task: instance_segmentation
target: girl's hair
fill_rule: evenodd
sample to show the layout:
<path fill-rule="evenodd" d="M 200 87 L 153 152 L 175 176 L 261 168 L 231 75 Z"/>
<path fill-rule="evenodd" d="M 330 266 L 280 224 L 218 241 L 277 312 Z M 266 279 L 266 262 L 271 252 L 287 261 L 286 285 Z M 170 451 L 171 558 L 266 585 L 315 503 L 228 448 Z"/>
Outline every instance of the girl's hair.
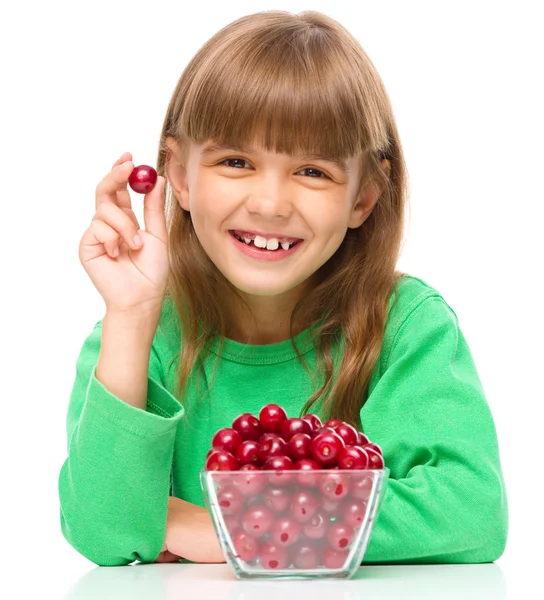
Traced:
<path fill-rule="evenodd" d="M 266 11 L 242 17 L 221 29 L 199 49 L 180 77 L 168 107 L 161 135 L 157 164 L 158 174 L 165 177 L 170 152 L 165 142 L 170 135 L 183 147 L 188 139 L 198 144 L 211 139 L 243 146 L 257 142 L 269 152 L 334 156 L 342 159 L 363 152 L 359 190 L 372 179 L 382 191 L 372 212 L 360 228 L 350 229 L 335 254 L 319 270 L 317 287 L 295 305 L 290 322 L 290 338 L 301 363 L 312 376 L 293 340 L 293 332 L 316 326 L 314 337 L 318 371 L 312 394 L 300 412 L 302 417 L 319 399 L 323 418 L 339 418 L 362 430 L 359 413 L 367 398 L 369 381 L 380 354 L 390 296 L 403 273 L 394 271 L 403 242 L 407 179 L 404 158 L 390 101 L 378 73 L 357 40 L 339 23 L 320 12 L 306 11 L 297 15 L 282 11 Z M 181 352 L 172 362 L 178 360 L 177 394 L 180 401 L 194 373 L 192 367 L 202 370 L 211 343 L 219 336 L 220 344 L 214 375 L 228 329 L 224 307 L 229 300 L 251 311 L 236 289 L 208 258 L 195 233 L 189 212 L 182 209 L 167 184 L 166 198 L 170 274 L 166 296 L 174 300 L 177 318 L 181 318 Z M 385 157 L 390 163 L 389 178 L 380 163 Z M 336 347 L 339 364 L 334 364 L 332 348 Z M 338 344 L 346 345 L 343 353 L 338 351 Z"/>

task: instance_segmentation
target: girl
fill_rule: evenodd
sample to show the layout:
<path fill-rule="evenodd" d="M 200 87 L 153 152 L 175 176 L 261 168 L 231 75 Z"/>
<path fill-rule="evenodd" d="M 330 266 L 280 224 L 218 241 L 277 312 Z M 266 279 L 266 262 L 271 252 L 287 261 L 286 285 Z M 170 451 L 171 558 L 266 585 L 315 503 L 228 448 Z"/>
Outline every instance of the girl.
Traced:
<path fill-rule="evenodd" d="M 258 414 L 263 405 L 275 401 L 292 417 L 310 413 L 348 421 L 381 446 L 391 479 L 365 555 L 364 563 L 475 563 L 495 561 L 505 549 L 508 525 L 507 503 L 493 418 L 457 316 L 438 291 L 420 279 L 395 270 L 401 247 L 406 205 L 406 167 L 392 109 L 381 79 L 358 42 L 339 23 L 321 13 L 268 11 L 240 18 L 219 31 L 199 50 L 182 74 L 166 112 L 157 159 L 158 185 L 144 197 L 144 230 L 132 211 L 126 180 L 135 166 L 129 153 L 123 154 L 96 188 L 96 212 L 79 245 L 79 260 L 106 303 L 106 312 L 82 345 L 67 415 L 68 456 L 59 475 L 62 533 L 73 547 L 99 566 L 158 561 L 224 562 L 223 556 L 198 481 L 214 433 L 245 411 Z"/>

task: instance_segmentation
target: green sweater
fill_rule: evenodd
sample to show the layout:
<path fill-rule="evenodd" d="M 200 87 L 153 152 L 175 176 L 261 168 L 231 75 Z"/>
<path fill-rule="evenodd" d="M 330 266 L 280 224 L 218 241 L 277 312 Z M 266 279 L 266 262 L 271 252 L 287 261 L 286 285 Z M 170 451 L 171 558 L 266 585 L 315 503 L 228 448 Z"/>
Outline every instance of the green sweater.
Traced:
<path fill-rule="evenodd" d="M 135 561 L 153 562 L 164 544 L 169 494 L 205 507 L 199 477 L 214 433 L 243 412 L 258 414 L 263 405 L 272 402 L 282 405 L 290 416 L 297 416 L 311 392 L 311 382 L 288 340 L 268 345 L 252 346 L 226 339 L 214 386 L 207 397 L 198 399 L 191 387 L 185 395 L 183 409 L 174 395 L 177 361 L 172 369 L 167 369 L 180 348 L 171 300 L 165 301 L 150 356 L 146 411 L 131 406 L 110 393 L 95 377 L 101 342 L 101 320 L 83 343 L 76 365 L 76 374 L 67 412 L 67 457 L 60 470 L 59 485 L 61 531 L 69 543 L 79 552 L 97 565 L 125 565 Z M 451 563 L 479 563 L 496 561 L 505 549 L 508 527 L 508 506 L 494 422 L 469 348 L 459 326 L 456 314 L 437 291 L 416 277 L 404 276 L 399 285 L 399 301 L 393 309 L 390 301 L 381 355 L 373 373 L 368 398 L 359 415 L 366 435 L 383 449 L 385 465 L 390 468 L 390 479 L 362 564 Z M 309 329 L 294 338 L 311 369 L 317 364 Z M 214 369 L 218 341 L 205 365 L 208 382 Z"/>

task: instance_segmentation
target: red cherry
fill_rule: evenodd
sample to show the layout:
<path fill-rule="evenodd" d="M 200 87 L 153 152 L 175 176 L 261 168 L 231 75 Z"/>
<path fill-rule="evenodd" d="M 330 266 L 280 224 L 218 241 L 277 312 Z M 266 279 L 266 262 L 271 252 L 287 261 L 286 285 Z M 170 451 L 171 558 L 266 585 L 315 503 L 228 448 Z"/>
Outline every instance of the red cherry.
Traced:
<path fill-rule="evenodd" d="M 294 461 L 306 458 L 310 458 L 311 454 L 311 445 L 312 439 L 308 433 L 297 433 L 291 437 L 287 445 L 287 453 Z"/>
<path fill-rule="evenodd" d="M 365 449 L 370 448 L 372 448 L 382 456 L 383 456 L 383 453 L 381 447 L 377 444 L 371 442 L 362 447 Z"/>
<path fill-rule="evenodd" d="M 343 522 L 357 529 L 363 523 L 366 513 L 366 505 L 363 501 L 350 499 L 346 499 L 340 508 L 340 516 Z"/>
<path fill-rule="evenodd" d="M 336 551 L 331 548 L 327 546 L 323 548 L 321 560 L 323 564 L 330 569 L 338 569 L 343 567 L 349 555 L 349 551 Z"/>
<path fill-rule="evenodd" d="M 329 472 L 319 476 L 319 489 L 323 498 L 334 501 L 338 501 L 343 499 L 348 495 L 350 487 L 349 475 L 340 473 Z"/>
<path fill-rule="evenodd" d="M 302 417 L 302 419 L 306 421 L 310 424 L 312 431 L 321 428 L 323 425 L 320 419 L 317 415 L 313 414 L 307 414 Z"/>
<path fill-rule="evenodd" d="M 311 454 L 313 458 L 325 467 L 332 467 L 336 465 L 338 456 L 341 450 L 345 448 L 345 445 L 343 439 L 333 431 L 321 430 L 321 433 L 319 433 L 313 438 L 311 446 Z"/>
<path fill-rule="evenodd" d="M 338 465 L 340 469 L 367 469 L 369 465 L 369 457 L 366 451 L 358 446 L 350 446 L 348 445 L 342 450 L 338 456 Z"/>
<path fill-rule="evenodd" d="M 272 456 L 261 466 L 262 470 L 273 470 L 278 472 L 269 475 L 269 482 L 275 485 L 286 485 L 294 479 L 295 475 L 294 473 L 284 472 L 285 470 L 294 470 L 294 462 L 287 456 Z"/>
<path fill-rule="evenodd" d="M 329 514 L 331 517 L 336 515 L 338 513 L 341 502 L 339 500 L 335 500 L 326 497 L 322 497 L 320 507 L 323 512 Z"/>
<path fill-rule="evenodd" d="M 310 435 L 312 439 L 316 437 L 318 434 L 326 432 L 334 432 L 334 429 L 330 427 L 324 426 L 320 427 L 311 431 Z"/>
<path fill-rule="evenodd" d="M 212 439 L 212 450 L 224 450 L 234 455 L 242 442 L 242 437 L 239 432 L 231 428 L 222 428 L 216 432 Z"/>
<path fill-rule="evenodd" d="M 246 497 L 253 497 L 260 493 L 264 489 L 268 482 L 266 475 L 267 474 L 261 473 L 260 469 L 257 465 L 247 464 L 240 467 L 239 471 L 250 471 L 246 473 L 238 475 L 231 480 L 238 486 L 242 494 Z"/>
<path fill-rule="evenodd" d="M 232 515 L 238 513 L 243 506 L 244 502 L 244 497 L 239 488 L 231 485 L 220 490 L 217 494 L 217 500 L 223 514 L 226 515 Z"/>
<path fill-rule="evenodd" d="M 258 453 L 260 445 L 257 441 L 253 440 L 245 440 L 240 444 L 236 450 L 235 455 L 241 465 L 253 464 L 257 466 L 261 464 Z"/>
<path fill-rule="evenodd" d="M 281 426 L 280 433 L 283 438 L 286 442 L 289 442 L 295 434 L 307 434 L 309 435 L 312 429 L 311 425 L 306 421 L 300 418 L 288 418 L 283 422 Z"/>
<path fill-rule="evenodd" d="M 328 419 L 324 424 L 324 426 L 329 427 L 333 429 L 336 427 L 344 424 L 344 421 L 343 421 L 339 419 Z"/>
<path fill-rule="evenodd" d="M 292 493 L 285 488 L 279 487 L 267 487 L 262 493 L 262 502 L 276 514 L 284 512 L 290 505 L 292 498 Z"/>
<path fill-rule="evenodd" d="M 328 516 L 324 516 L 322 512 L 318 512 L 308 522 L 303 525 L 302 530 L 303 534 L 309 539 L 316 540 L 324 539 L 328 530 L 330 523 Z"/>
<path fill-rule="evenodd" d="M 356 500 L 360 500 L 367 502 L 372 491 L 373 485 L 373 478 L 371 474 L 359 475 L 355 470 L 351 480 L 351 485 L 350 496 Z"/>
<path fill-rule="evenodd" d="M 274 569 L 285 569 L 288 565 L 288 550 L 269 540 L 262 543 L 261 547 L 258 554 L 260 565 L 265 568 Z"/>
<path fill-rule="evenodd" d="M 296 479 L 297 483 L 305 487 L 317 487 L 319 475 L 310 473 L 309 471 L 321 471 L 322 469 L 320 464 L 315 460 L 308 458 L 303 458 L 294 463 L 294 469 L 303 471 L 303 473 L 297 474 Z"/>
<path fill-rule="evenodd" d="M 232 541 L 237 557 L 246 562 L 253 560 L 257 556 L 259 549 L 259 542 L 250 536 L 244 530 L 240 530 L 233 536 Z"/>
<path fill-rule="evenodd" d="M 246 412 L 235 418 L 232 424 L 232 428 L 239 432 L 242 436 L 243 440 L 252 440 L 257 441 L 261 436 L 263 432 L 258 419 L 256 416 L 250 413 Z"/>
<path fill-rule="evenodd" d="M 282 547 L 288 547 L 295 543 L 300 537 L 302 530 L 301 525 L 291 517 L 287 516 L 281 516 L 275 520 L 270 530 L 270 540 Z"/>
<path fill-rule="evenodd" d="M 319 566 L 320 560 L 320 553 L 318 548 L 304 540 L 300 540 L 289 549 L 289 554 L 291 562 L 296 569 L 314 569 Z"/>
<path fill-rule="evenodd" d="M 309 491 L 303 490 L 297 490 L 293 495 L 290 507 L 290 514 L 296 521 L 303 524 L 308 522 L 318 511 L 319 507 L 319 503 L 315 495 Z"/>
<path fill-rule="evenodd" d="M 369 459 L 369 464 L 368 469 L 384 469 L 384 463 L 383 456 L 379 453 L 373 448 L 368 445 L 363 449 L 367 452 Z"/>
<path fill-rule="evenodd" d="M 216 471 L 235 470 L 239 470 L 239 466 L 238 462 L 234 456 L 228 452 L 223 450 L 214 450 L 206 460 L 205 470 Z"/>
<path fill-rule="evenodd" d="M 283 422 L 287 419 L 286 411 L 279 405 L 271 403 L 262 407 L 259 414 L 259 419 L 262 429 L 267 432 L 279 433 Z"/>
<path fill-rule="evenodd" d="M 342 422 L 341 424 L 334 427 L 333 428 L 338 435 L 344 440 L 345 445 L 357 445 L 357 430 L 351 425 L 347 423 Z"/>
<path fill-rule="evenodd" d="M 348 549 L 355 536 L 355 532 L 354 528 L 344 523 L 336 521 L 329 528 L 327 535 L 327 540 L 330 546 L 333 550 L 340 551 Z"/>
<path fill-rule="evenodd" d="M 273 523 L 274 517 L 273 512 L 266 506 L 261 504 L 257 504 L 250 507 L 242 516 L 242 528 L 252 537 L 258 538 L 268 532 Z"/>
<path fill-rule="evenodd" d="M 157 179 L 157 172 L 153 167 L 146 165 L 139 165 L 133 169 L 128 179 L 128 182 L 131 188 L 137 193 L 146 194 L 152 190 L 156 183 Z"/>
<path fill-rule="evenodd" d="M 259 439 L 260 446 L 258 452 L 259 459 L 263 464 L 271 457 L 283 455 L 287 455 L 287 443 L 279 435 L 272 433 L 264 433 Z"/>
<path fill-rule="evenodd" d="M 361 432 L 357 432 L 357 445 L 362 447 L 370 442 L 368 438 L 365 434 Z"/>

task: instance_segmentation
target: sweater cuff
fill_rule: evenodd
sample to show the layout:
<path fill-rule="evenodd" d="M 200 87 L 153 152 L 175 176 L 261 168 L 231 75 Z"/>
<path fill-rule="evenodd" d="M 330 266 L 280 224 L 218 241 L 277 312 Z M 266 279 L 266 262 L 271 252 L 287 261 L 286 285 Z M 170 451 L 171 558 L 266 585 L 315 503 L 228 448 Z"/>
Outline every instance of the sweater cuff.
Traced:
<path fill-rule="evenodd" d="M 145 410 L 132 406 L 111 393 L 96 377 L 96 365 L 92 371 L 87 391 L 84 411 L 115 423 L 134 434 L 146 437 L 150 435 L 161 435 L 175 428 L 184 413 L 184 409 L 174 396 L 152 378 L 148 378 L 147 406 Z"/>

